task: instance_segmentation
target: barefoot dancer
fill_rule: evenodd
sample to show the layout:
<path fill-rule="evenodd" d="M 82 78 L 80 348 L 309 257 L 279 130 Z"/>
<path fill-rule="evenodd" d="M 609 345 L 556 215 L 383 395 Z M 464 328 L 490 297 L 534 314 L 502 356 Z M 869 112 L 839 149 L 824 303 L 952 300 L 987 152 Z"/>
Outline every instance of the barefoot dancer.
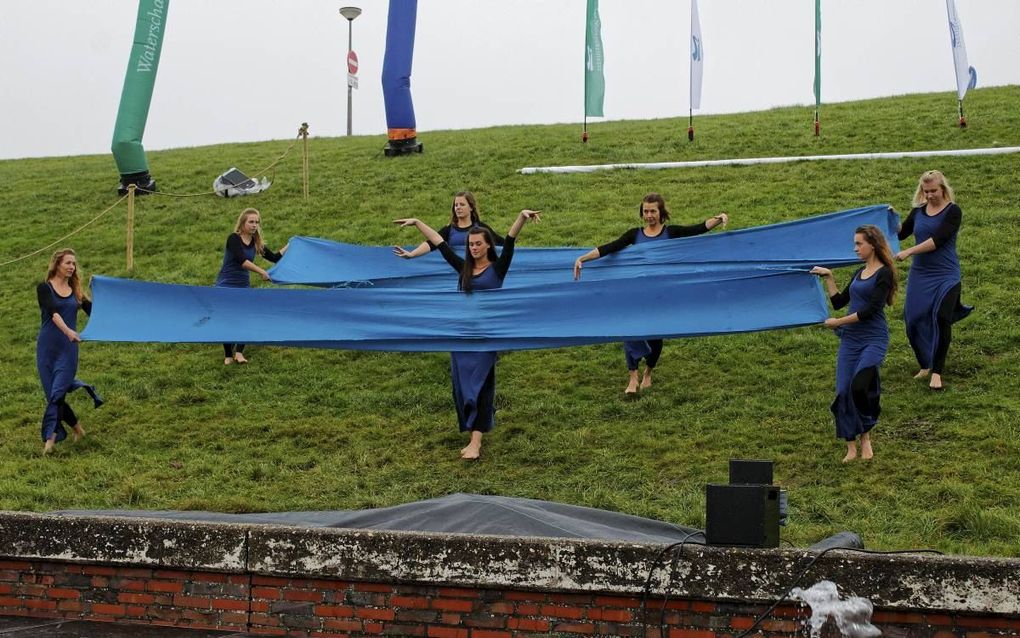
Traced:
<path fill-rule="evenodd" d="M 595 248 L 578 258 L 574 264 L 574 279 L 578 280 L 581 275 L 582 264 L 619 251 L 632 244 L 691 236 L 703 234 L 720 225 L 725 226 L 729 218 L 725 212 L 707 219 L 703 222 L 688 226 L 664 225 L 670 216 L 662 196 L 657 193 L 651 193 L 645 196 L 639 208 L 639 215 L 644 223 L 644 228 L 632 228 L 614 241 Z M 638 370 L 640 359 L 645 358 L 646 367 L 640 383 L 640 388 L 649 388 L 652 383 L 652 373 L 662 352 L 663 343 L 661 339 L 639 341 L 630 341 L 623 343 L 629 375 L 629 381 L 625 393 L 629 395 L 636 394 L 639 387 Z"/>
<path fill-rule="evenodd" d="M 460 258 L 437 232 L 421 221 L 413 218 L 399 219 L 394 222 L 402 226 L 415 226 L 429 242 L 437 246 L 448 263 L 460 273 L 459 289 L 467 293 L 477 290 L 501 289 L 513 257 L 516 237 L 526 221 L 540 222 L 539 212 L 525 209 L 521 211 L 508 231 L 502 253 L 497 257 L 491 232 L 482 228 L 473 228 L 469 231 L 465 256 Z M 471 460 L 479 458 L 483 433 L 491 431 L 494 425 L 495 369 L 497 352 L 451 352 L 451 374 L 460 432 L 471 432 L 470 443 L 460 451 L 461 458 Z"/>
<path fill-rule="evenodd" d="M 831 269 L 816 266 L 810 271 L 822 277 L 834 308 L 839 309 L 849 304 L 848 313 L 845 317 L 825 319 L 824 326 L 837 330 L 840 340 L 836 371 L 836 397 L 830 406 L 835 418 L 837 436 L 847 441 L 847 450 L 843 463 L 857 459 L 856 437 L 860 436 L 860 454 L 865 459 L 873 458 L 870 431 L 877 422 L 880 411 L 880 392 L 879 369 L 885 358 L 889 340 L 889 333 L 883 306 L 892 304 L 898 285 L 891 251 L 883 234 L 875 225 L 865 225 L 856 229 L 854 237 L 854 252 L 866 264 L 854 274 L 850 283 L 842 292 L 838 292 Z"/>
<path fill-rule="evenodd" d="M 277 254 L 264 245 L 260 225 L 260 214 L 257 209 L 247 208 L 240 213 L 234 231 L 227 239 L 221 268 L 214 285 L 219 287 L 250 288 L 250 272 L 255 272 L 264 280 L 269 280 L 268 272 L 254 263 L 257 254 L 272 262 L 278 262 L 287 250 L 287 244 Z M 239 364 L 248 363 L 243 354 L 245 344 L 224 343 L 224 364 L 228 365 L 235 361 Z"/>
<path fill-rule="evenodd" d="M 46 281 L 37 286 L 37 297 L 41 312 L 41 326 L 37 342 L 37 369 L 47 400 L 47 404 L 42 421 L 42 438 L 44 442 L 44 454 L 51 452 L 56 442 L 64 440 L 68 436 L 63 424 L 71 426 L 75 442 L 86 434 L 77 417 L 65 400 L 68 393 L 83 387 L 92 397 L 97 408 L 103 403 L 93 388 L 76 379 L 80 338 L 77 332 L 77 315 L 79 308 L 90 314 L 92 303 L 83 292 L 74 250 L 64 249 L 55 253 L 50 260 Z"/>
<path fill-rule="evenodd" d="M 921 176 L 913 200 L 914 207 L 900 228 L 898 236 L 901 241 L 913 234 L 916 241 L 915 245 L 898 253 L 895 258 L 900 261 L 914 257 L 907 282 L 904 315 L 908 340 L 921 368 L 914 378 L 922 379 L 930 376 L 929 388 L 938 392 L 943 389 L 942 374 L 951 339 L 953 323 L 967 316 L 973 308 L 961 304 L 961 270 L 956 251 L 956 240 L 962 219 L 962 210 L 954 201 L 953 191 L 940 171 L 928 171 Z"/>

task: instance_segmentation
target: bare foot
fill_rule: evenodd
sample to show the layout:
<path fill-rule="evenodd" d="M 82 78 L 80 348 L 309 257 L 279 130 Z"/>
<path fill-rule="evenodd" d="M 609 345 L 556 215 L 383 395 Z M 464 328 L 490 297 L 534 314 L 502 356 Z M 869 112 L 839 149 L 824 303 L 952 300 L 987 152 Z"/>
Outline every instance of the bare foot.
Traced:
<path fill-rule="evenodd" d="M 55 444 L 55 437 L 45 440 L 44 446 L 43 455 L 48 455 L 53 451 Z"/>
<path fill-rule="evenodd" d="M 233 363 L 233 358 L 229 357 L 226 357 L 224 360 L 224 365 L 229 365 Z"/>
<path fill-rule="evenodd" d="M 80 423 L 75 425 L 72 429 L 72 433 L 73 441 L 76 442 L 80 441 L 86 434 Z"/>
<path fill-rule="evenodd" d="M 476 460 L 480 457 L 482 437 L 482 432 L 472 430 L 470 443 L 460 451 L 460 458 L 467 460 Z"/>
<path fill-rule="evenodd" d="M 861 437 L 861 457 L 865 460 L 871 460 L 871 457 L 875 455 L 875 453 L 871 448 L 871 439 L 866 437 L 869 435 L 865 435 Z"/>
<path fill-rule="evenodd" d="M 914 376 L 913 378 L 918 379 L 924 379 L 928 377 L 930 373 L 930 369 L 920 369 Z"/>
<path fill-rule="evenodd" d="M 244 364 L 248 363 L 248 361 L 244 356 L 242 353 L 239 352 L 234 354 L 233 359 L 239 364 Z"/>
<path fill-rule="evenodd" d="M 932 373 L 930 379 L 929 388 L 936 391 L 940 391 L 944 389 L 942 381 L 941 375 L 937 373 Z"/>
<path fill-rule="evenodd" d="M 842 463 L 849 463 L 857 458 L 857 451 L 856 444 L 851 441 L 847 443 L 847 452 L 845 456 L 842 460 Z"/>
<path fill-rule="evenodd" d="M 625 390 L 625 394 L 629 395 L 633 395 L 637 393 L 639 381 L 638 376 L 637 369 L 629 372 L 629 381 L 626 389 Z"/>
<path fill-rule="evenodd" d="M 652 387 L 652 369 L 646 368 L 641 381 L 640 386 L 641 389 L 646 389 Z"/>

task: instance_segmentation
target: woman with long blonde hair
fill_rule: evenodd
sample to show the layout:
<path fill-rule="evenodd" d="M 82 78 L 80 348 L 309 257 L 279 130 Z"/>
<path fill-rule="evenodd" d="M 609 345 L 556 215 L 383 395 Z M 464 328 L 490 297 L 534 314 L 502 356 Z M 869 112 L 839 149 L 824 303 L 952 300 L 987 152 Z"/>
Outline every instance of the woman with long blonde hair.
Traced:
<path fill-rule="evenodd" d="M 221 268 L 214 285 L 221 287 L 250 288 L 250 273 L 254 272 L 267 282 L 270 277 L 267 271 L 255 263 L 256 254 L 274 263 L 279 261 L 288 248 L 285 244 L 278 253 L 271 250 L 264 244 L 259 210 L 253 208 L 246 208 L 239 215 L 234 230 L 227 239 Z M 235 362 L 239 364 L 248 363 L 243 354 L 245 344 L 224 343 L 224 365 Z"/>
<path fill-rule="evenodd" d="M 838 291 L 831 269 L 816 266 L 810 272 L 823 277 L 834 310 L 850 305 L 844 317 L 825 319 L 824 326 L 837 331 L 840 339 L 836 370 L 836 397 L 830 407 L 835 419 L 837 437 L 846 440 L 847 450 L 842 462 L 847 463 L 858 457 L 857 439 L 860 438 L 860 456 L 866 460 L 874 457 L 870 432 L 877 423 L 880 412 L 880 392 L 879 371 L 888 349 L 889 331 L 883 307 L 893 303 L 898 287 L 898 279 L 889 245 L 880 229 L 873 225 L 864 225 L 857 228 L 854 235 L 854 251 L 865 264 L 852 277 L 850 282 L 842 291 Z"/>
<path fill-rule="evenodd" d="M 83 387 L 92 397 L 97 408 L 103 403 L 92 387 L 75 378 L 78 364 L 78 345 L 81 340 L 77 331 L 77 313 L 80 308 L 90 315 L 92 305 L 82 288 L 75 252 L 71 249 L 63 249 L 54 253 L 50 260 L 45 281 L 37 285 L 37 298 L 41 313 L 41 324 L 36 351 L 37 368 L 47 401 L 42 421 L 42 438 L 44 442 L 44 454 L 51 452 L 57 442 L 64 440 L 68 436 L 64 424 L 71 427 L 75 442 L 84 436 L 85 432 L 72 408 L 66 401 L 66 394 Z"/>

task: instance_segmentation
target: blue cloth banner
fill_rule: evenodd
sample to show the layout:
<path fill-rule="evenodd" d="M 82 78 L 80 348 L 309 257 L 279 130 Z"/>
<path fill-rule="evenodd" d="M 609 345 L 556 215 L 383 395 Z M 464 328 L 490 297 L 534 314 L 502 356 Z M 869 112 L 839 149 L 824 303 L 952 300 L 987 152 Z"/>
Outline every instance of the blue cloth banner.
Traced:
<path fill-rule="evenodd" d="M 853 251 L 853 231 L 862 224 L 874 224 L 884 232 L 894 253 L 898 251 L 897 231 L 900 219 L 888 205 L 883 204 L 809 217 L 787 222 L 695 237 L 633 245 L 622 251 L 585 264 L 582 277 L 585 282 L 656 275 L 692 276 L 697 273 L 752 269 L 762 267 L 809 268 L 815 265 L 837 267 L 860 263 Z M 437 251 L 410 261 L 396 257 L 390 247 L 354 245 L 306 237 L 293 237 L 283 259 L 269 271 L 273 283 L 333 287 L 391 287 L 448 290 L 454 287 L 449 266 Z M 518 247 L 503 288 L 529 287 L 571 282 L 573 261 L 589 248 L 536 248 Z"/>
<path fill-rule="evenodd" d="M 662 277 L 651 271 L 632 278 L 589 281 L 465 293 L 456 290 L 456 273 L 447 267 L 447 291 L 386 288 L 352 289 L 238 289 L 153 283 L 97 276 L 92 279 L 93 311 L 82 338 L 89 341 L 129 342 L 252 343 L 308 347 L 395 351 L 492 351 L 546 348 L 653 338 L 686 337 L 784 328 L 819 323 L 828 316 L 827 301 L 817 278 L 804 271 L 703 272 L 699 277 Z"/>

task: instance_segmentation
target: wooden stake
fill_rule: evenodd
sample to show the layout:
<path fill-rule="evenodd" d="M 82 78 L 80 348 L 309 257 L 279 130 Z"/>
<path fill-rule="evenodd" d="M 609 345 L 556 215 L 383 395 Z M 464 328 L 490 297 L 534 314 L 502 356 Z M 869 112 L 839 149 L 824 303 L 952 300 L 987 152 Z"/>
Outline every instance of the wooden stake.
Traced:
<path fill-rule="evenodd" d="M 308 123 L 302 123 L 299 133 L 303 139 L 303 194 L 305 199 L 308 199 L 309 195 L 309 165 L 308 142 Z"/>
<path fill-rule="evenodd" d="M 128 189 L 127 220 L 126 239 L 126 267 L 128 272 L 133 271 L 133 255 L 134 233 L 134 211 L 136 188 L 136 184 L 129 184 Z"/>

